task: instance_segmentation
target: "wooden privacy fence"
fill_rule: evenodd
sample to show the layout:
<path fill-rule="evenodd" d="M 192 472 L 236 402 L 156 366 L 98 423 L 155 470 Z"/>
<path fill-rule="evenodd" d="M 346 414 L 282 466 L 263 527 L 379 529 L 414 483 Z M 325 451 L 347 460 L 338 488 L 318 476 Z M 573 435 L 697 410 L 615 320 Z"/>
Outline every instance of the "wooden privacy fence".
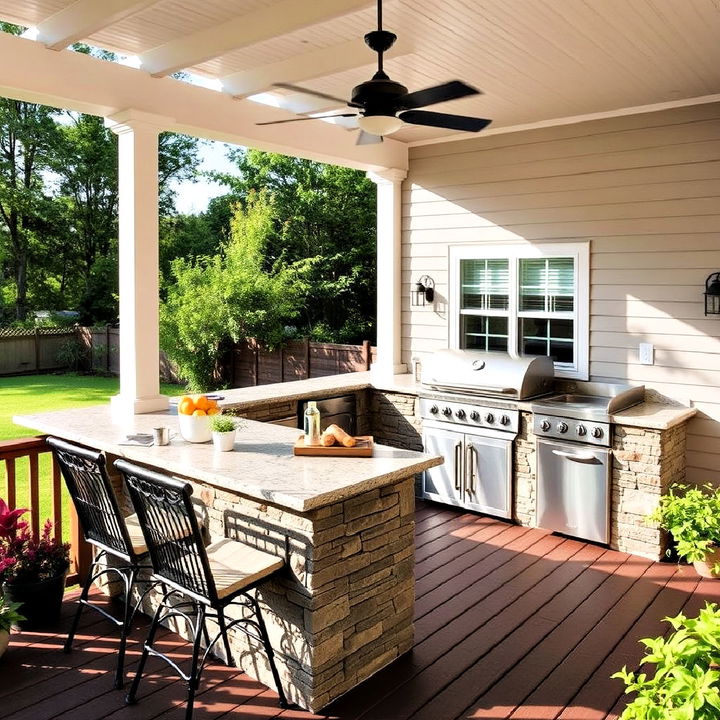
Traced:
<path fill-rule="evenodd" d="M 0 375 L 13 375 L 34 373 L 66 368 L 69 364 L 68 353 L 72 351 L 72 346 L 77 344 L 77 333 L 75 328 L 38 328 L 29 330 L 16 328 L 0 328 Z"/>
<path fill-rule="evenodd" d="M 368 341 L 355 345 L 312 342 L 306 339 L 290 341 L 281 348 L 269 350 L 255 340 L 250 339 L 238 343 L 225 353 L 220 363 L 220 381 L 232 387 L 244 387 L 367 370 L 375 357 L 375 350 Z M 111 327 L 78 327 L 72 328 L 0 329 L 0 375 L 17 375 L 68 369 L 79 369 L 119 374 L 119 329 Z M 161 351 L 159 360 L 161 379 L 170 382 L 181 382 L 171 361 Z"/>

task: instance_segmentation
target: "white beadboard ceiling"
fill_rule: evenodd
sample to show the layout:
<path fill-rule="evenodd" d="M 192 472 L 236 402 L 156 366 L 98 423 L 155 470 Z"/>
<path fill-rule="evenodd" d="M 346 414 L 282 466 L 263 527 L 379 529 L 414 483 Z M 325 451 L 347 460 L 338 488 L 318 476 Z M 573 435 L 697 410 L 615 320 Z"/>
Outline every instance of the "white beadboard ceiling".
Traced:
<path fill-rule="evenodd" d="M 398 51 L 385 62 L 390 76 L 414 90 L 458 78 L 483 90 L 483 95 L 438 105 L 433 110 L 491 118 L 493 130 L 716 95 L 720 92 L 720 0 L 442 0 L 385 0 L 383 26 L 399 35 Z M 291 82 L 346 99 L 353 86 L 372 77 L 376 55 L 357 41 L 375 26 L 375 0 L 55 0 L 0 0 L 0 19 L 39 29 L 38 40 L 57 49 L 77 40 L 126 55 L 139 55 L 144 68 L 159 76 L 181 70 L 224 82 L 226 91 L 237 95 L 239 88 L 270 89 L 273 82 Z M 447 131 L 407 125 L 392 138 L 416 144 L 444 137 Z M 291 111 L 267 107 L 267 120 L 291 118 Z M 327 109 L 341 108 L 329 102 Z"/>

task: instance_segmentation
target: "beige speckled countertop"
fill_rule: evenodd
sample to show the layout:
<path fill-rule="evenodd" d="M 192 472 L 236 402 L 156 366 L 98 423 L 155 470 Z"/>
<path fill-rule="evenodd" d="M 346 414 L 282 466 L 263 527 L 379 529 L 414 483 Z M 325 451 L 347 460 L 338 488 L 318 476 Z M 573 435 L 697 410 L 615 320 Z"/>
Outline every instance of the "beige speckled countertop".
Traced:
<path fill-rule="evenodd" d="M 323 377 L 305 380 L 220 391 L 225 398 L 220 405 L 239 409 L 250 408 L 271 400 L 289 400 L 310 399 L 356 391 L 366 388 L 416 395 L 423 389 L 411 374 L 382 377 L 369 371 Z M 674 405 L 655 402 L 646 402 L 610 417 L 613 423 L 637 427 L 664 430 L 686 421 L 697 413 L 696 409 L 680 405 Z M 483 398 L 484 404 L 501 407 L 507 406 L 508 402 L 497 398 Z M 532 401 L 518 403 L 520 410 L 531 411 Z M 433 393 L 425 389 L 426 393 L 448 398 L 448 393 Z"/>
<path fill-rule="evenodd" d="M 217 452 L 211 443 L 193 444 L 183 440 L 178 433 L 178 416 L 171 411 L 144 414 L 121 420 L 113 418 L 109 405 L 13 417 L 17 424 L 72 441 L 166 471 L 298 511 L 306 511 L 346 499 L 366 491 L 413 475 L 425 469 L 442 463 L 442 457 L 377 445 L 372 458 L 324 457 L 297 457 L 293 455 L 293 445 L 299 434 L 299 430 L 247 420 L 237 434 L 234 452 Z M 156 426 L 169 426 L 175 434 L 168 446 L 148 447 L 119 445 L 127 434 L 149 432 Z"/>

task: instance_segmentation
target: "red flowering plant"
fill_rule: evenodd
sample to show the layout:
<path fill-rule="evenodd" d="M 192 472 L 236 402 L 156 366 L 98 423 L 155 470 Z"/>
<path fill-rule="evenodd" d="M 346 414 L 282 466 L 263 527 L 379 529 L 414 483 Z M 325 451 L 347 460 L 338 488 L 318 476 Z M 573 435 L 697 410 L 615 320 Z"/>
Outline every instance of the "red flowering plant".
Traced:
<path fill-rule="evenodd" d="M 60 542 L 51 536 L 52 524 L 50 520 L 46 521 L 40 537 L 34 538 L 28 528 L 28 523 L 21 519 L 28 509 L 10 509 L 4 500 L 0 497 L 0 583 L 17 584 L 38 582 L 64 573 L 69 566 L 69 544 Z"/>

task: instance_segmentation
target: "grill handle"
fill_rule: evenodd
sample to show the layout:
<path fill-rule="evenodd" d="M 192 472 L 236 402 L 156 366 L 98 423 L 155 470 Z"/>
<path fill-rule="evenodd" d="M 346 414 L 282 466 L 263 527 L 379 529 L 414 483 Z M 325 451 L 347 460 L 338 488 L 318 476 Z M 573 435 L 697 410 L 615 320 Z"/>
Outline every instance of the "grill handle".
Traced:
<path fill-rule="evenodd" d="M 560 450 L 554 449 L 553 448 L 552 453 L 557 456 L 576 462 L 584 464 L 601 464 L 600 460 L 592 454 L 572 453 Z"/>
<path fill-rule="evenodd" d="M 454 486 L 457 491 L 461 491 L 460 478 L 460 474 L 462 467 L 461 465 L 462 461 L 462 441 L 456 441 L 454 448 Z"/>
<path fill-rule="evenodd" d="M 466 455 L 465 459 L 466 463 L 466 467 L 465 476 L 466 484 L 465 488 L 468 494 L 475 495 L 475 465 L 476 455 L 474 443 L 469 442 L 466 446 Z"/>

